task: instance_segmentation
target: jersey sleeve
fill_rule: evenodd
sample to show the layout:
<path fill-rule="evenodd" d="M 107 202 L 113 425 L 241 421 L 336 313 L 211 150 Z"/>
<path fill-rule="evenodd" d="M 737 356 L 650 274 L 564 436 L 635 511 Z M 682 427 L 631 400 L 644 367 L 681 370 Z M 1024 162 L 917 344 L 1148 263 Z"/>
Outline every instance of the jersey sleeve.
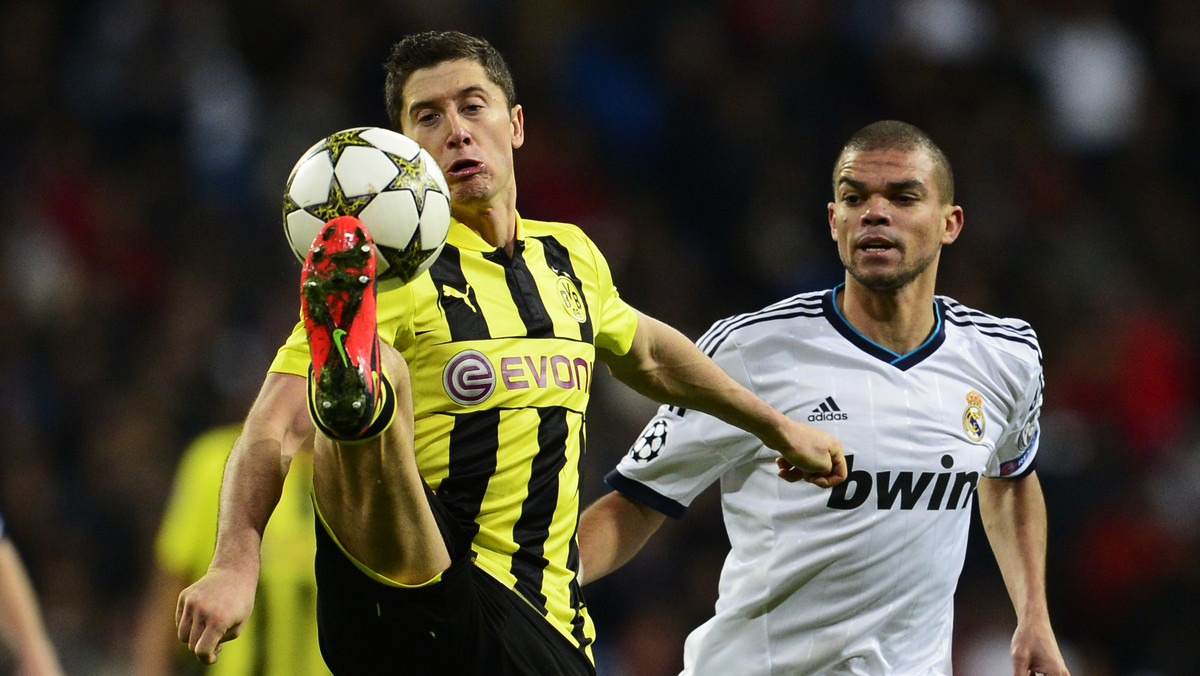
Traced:
<path fill-rule="evenodd" d="M 605 479 L 610 486 L 628 497 L 673 518 L 680 518 L 696 496 L 718 479 L 729 468 L 761 449 L 761 441 L 749 433 L 702 412 L 664 405 L 647 425 L 626 455 Z M 718 365 L 736 380 L 753 391 L 750 377 L 732 340 L 727 340 L 719 347 L 714 359 Z"/>
<path fill-rule="evenodd" d="M 638 316 L 636 310 L 621 298 L 613 281 L 610 268 L 604 256 L 590 239 L 585 237 L 586 243 L 590 251 L 595 266 L 600 307 L 594 313 L 598 330 L 595 337 L 596 347 L 605 349 L 617 355 L 625 355 L 631 347 L 638 322 Z"/>
<path fill-rule="evenodd" d="M 1006 422 L 1004 435 L 998 440 L 996 449 L 985 470 L 984 475 L 993 478 L 1005 477 L 1014 478 L 1022 476 L 1033 470 L 1040 439 L 1040 416 L 1044 378 L 1039 358 L 1024 381 L 1025 387 L 1015 402 L 1013 418 Z"/>
<path fill-rule="evenodd" d="M 308 367 L 311 361 L 305 330 L 301 321 L 294 327 L 292 332 L 278 351 L 269 368 L 269 372 L 288 373 L 303 376 L 307 375 Z"/>

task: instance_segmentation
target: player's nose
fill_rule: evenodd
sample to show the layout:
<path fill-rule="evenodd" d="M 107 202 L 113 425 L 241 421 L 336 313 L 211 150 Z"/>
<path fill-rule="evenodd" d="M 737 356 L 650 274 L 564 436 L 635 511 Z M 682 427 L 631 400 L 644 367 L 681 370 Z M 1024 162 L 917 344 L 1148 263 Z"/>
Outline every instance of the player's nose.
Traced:
<path fill-rule="evenodd" d="M 887 209 L 880 205 L 873 204 L 863 211 L 861 219 L 862 226 L 885 226 L 890 224 L 891 219 Z"/>
<path fill-rule="evenodd" d="M 450 131 L 448 141 L 452 146 L 469 145 L 472 143 L 470 130 L 464 119 L 457 115 L 453 114 L 448 116 L 448 120 Z"/>

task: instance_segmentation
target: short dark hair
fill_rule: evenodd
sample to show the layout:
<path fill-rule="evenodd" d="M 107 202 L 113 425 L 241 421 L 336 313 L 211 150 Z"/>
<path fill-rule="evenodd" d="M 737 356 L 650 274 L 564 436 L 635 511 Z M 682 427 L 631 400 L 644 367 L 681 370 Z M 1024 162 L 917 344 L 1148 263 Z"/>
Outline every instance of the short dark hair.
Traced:
<path fill-rule="evenodd" d="M 928 152 L 934 164 L 934 177 L 943 204 L 952 204 L 954 200 L 954 183 L 953 174 L 949 160 L 945 154 L 924 131 L 911 124 L 894 120 L 884 120 L 870 124 L 856 132 L 844 145 L 835 165 L 834 185 L 835 193 L 837 188 L 836 167 L 840 165 L 845 155 L 850 152 L 897 150 L 904 152 L 922 149 Z"/>
<path fill-rule="evenodd" d="M 404 114 L 402 98 L 404 86 L 414 71 L 435 66 L 443 62 L 460 59 L 470 59 L 482 65 L 489 79 L 501 89 L 510 110 L 516 105 L 516 94 L 511 71 L 500 53 L 486 40 L 455 31 L 430 31 L 406 36 L 394 45 L 388 59 L 383 63 L 386 74 L 385 85 L 385 102 L 390 122 L 396 130 L 400 130 Z"/>

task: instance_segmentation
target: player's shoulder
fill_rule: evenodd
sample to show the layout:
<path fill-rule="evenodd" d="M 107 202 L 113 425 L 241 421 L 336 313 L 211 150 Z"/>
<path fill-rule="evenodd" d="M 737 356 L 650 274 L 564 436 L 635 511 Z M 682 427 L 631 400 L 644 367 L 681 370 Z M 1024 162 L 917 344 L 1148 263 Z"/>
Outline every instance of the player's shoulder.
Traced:
<path fill-rule="evenodd" d="M 824 316 L 823 302 L 829 290 L 799 293 L 756 310 L 729 316 L 714 323 L 697 342 L 698 346 L 711 356 L 722 346 L 734 339 L 738 342 L 752 336 L 777 332 L 779 324 L 785 322 L 795 330 L 802 330 L 806 323 L 812 322 L 817 327 Z"/>
<path fill-rule="evenodd" d="M 526 237 L 544 237 L 549 236 L 590 241 L 586 234 L 579 226 L 564 222 L 535 220 L 522 217 L 522 227 Z"/>
<path fill-rule="evenodd" d="M 585 270 L 596 269 L 607 265 L 599 248 L 580 226 L 563 222 L 534 220 L 522 218 L 522 233 L 528 247 L 530 240 L 540 242 L 540 247 L 545 251 L 547 256 L 569 256 L 574 262 L 576 273 L 583 274 Z"/>
<path fill-rule="evenodd" d="M 994 349 L 1040 362 L 1041 352 L 1037 335 L 1033 327 L 1026 321 L 1018 318 L 997 316 L 968 306 L 950 297 L 938 295 L 937 300 L 944 310 L 943 316 L 948 330 L 963 332 L 970 335 L 972 340 L 981 341 Z"/>

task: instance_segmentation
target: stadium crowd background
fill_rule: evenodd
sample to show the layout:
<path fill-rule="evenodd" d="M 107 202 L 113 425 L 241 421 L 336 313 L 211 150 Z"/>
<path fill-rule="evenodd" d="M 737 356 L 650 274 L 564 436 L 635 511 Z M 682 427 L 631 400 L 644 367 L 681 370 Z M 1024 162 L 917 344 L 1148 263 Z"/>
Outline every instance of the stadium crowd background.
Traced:
<path fill-rule="evenodd" d="M 415 29 L 454 28 L 487 36 L 510 60 L 526 115 L 528 145 L 517 154 L 520 210 L 530 216 L 578 223 L 599 243 L 627 300 L 696 338 L 715 320 L 800 291 L 830 286 L 842 277 L 825 221 L 832 161 L 848 134 L 874 119 L 901 118 L 928 130 L 952 159 L 967 228 L 943 258 L 940 292 L 992 313 L 1025 318 L 1040 332 L 1047 378 L 1040 463 L 1050 514 L 1049 588 L 1052 616 L 1074 674 L 1172 676 L 1200 673 L 1200 419 L 1197 415 L 1200 290 L 1195 242 L 1200 223 L 1200 17 L 1192 0 L 780 0 L 670 1 L 440 0 L 436 2 L 300 0 L 6 0 L 0 7 L 0 257 L 0 415 L 5 427 L 0 463 L 0 509 L 41 593 L 48 623 L 70 674 L 118 674 L 127 669 L 134 614 L 151 561 L 151 543 L 178 454 L 194 434 L 242 416 L 276 348 L 296 321 L 298 266 L 282 238 L 278 198 L 290 166 L 312 142 L 339 128 L 384 124 L 381 63 L 392 41 Z M 602 639 L 597 647 L 602 676 L 656 676 L 677 671 L 684 634 L 709 616 L 726 543 L 712 491 L 621 572 L 587 589 Z M 1013 615 L 986 543 L 976 531 L 958 594 L 956 674 L 1005 674 Z M 602 478 L 635 438 L 654 406 L 601 377 L 596 382 L 584 479 L 586 503 L 604 492 Z"/>

